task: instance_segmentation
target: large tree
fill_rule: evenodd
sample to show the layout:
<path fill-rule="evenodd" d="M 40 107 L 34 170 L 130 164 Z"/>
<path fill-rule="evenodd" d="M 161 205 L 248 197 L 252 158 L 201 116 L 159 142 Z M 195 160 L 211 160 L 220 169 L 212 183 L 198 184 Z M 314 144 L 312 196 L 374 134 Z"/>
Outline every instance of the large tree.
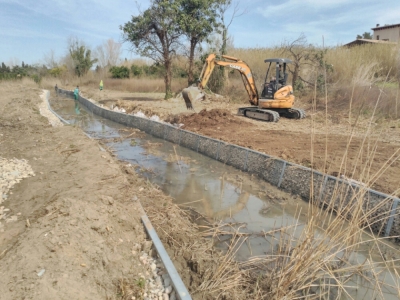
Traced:
<path fill-rule="evenodd" d="M 162 64 L 165 68 L 164 80 L 165 82 L 165 99 L 172 98 L 172 92 L 171 84 L 172 76 L 172 59 L 180 47 L 179 40 L 182 34 L 178 21 L 180 14 L 180 0 L 152 0 L 149 8 L 137 16 L 132 16 L 132 20 L 119 27 L 124 33 L 124 41 L 128 41 L 132 43 L 134 52 L 141 56 L 150 58 L 156 62 Z"/>
<path fill-rule="evenodd" d="M 188 38 L 190 43 L 189 56 L 188 83 L 190 86 L 194 81 L 193 70 L 195 51 L 197 45 L 204 41 L 215 30 L 218 25 L 217 18 L 217 8 L 225 2 L 222 0 L 182 0 L 180 3 L 180 16 L 178 20 L 183 32 Z"/>
<path fill-rule="evenodd" d="M 77 76 L 80 77 L 86 74 L 92 67 L 97 61 L 97 59 L 92 59 L 91 54 L 91 50 L 76 38 L 70 38 L 68 42 L 68 46 L 69 54 L 73 61 L 74 65 L 74 71 Z"/>

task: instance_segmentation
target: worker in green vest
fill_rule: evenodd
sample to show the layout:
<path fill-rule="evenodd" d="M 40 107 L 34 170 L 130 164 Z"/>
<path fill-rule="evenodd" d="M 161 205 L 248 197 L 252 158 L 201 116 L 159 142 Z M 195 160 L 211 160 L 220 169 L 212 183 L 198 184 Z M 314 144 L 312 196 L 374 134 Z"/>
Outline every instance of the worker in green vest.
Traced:
<path fill-rule="evenodd" d="M 103 90 L 103 81 L 101 80 L 99 85 L 100 91 Z"/>
<path fill-rule="evenodd" d="M 79 96 L 79 86 L 77 86 L 74 91 L 74 99 L 77 100 L 78 100 Z"/>

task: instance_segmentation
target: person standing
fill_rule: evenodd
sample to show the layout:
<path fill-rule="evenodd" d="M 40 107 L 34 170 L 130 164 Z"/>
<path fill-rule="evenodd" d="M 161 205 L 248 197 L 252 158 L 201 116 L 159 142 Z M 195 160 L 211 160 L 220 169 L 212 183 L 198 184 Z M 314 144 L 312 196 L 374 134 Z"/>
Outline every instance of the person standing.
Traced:
<path fill-rule="evenodd" d="M 77 100 L 78 100 L 79 96 L 79 86 L 77 86 L 74 91 L 74 99 Z"/>
<path fill-rule="evenodd" d="M 79 95 L 79 86 L 77 86 L 74 91 L 75 109 L 76 114 L 80 115 L 80 109 L 78 101 Z"/>
<path fill-rule="evenodd" d="M 100 91 L 104 90 L 103 89 L 103 82 L 101 79 L 99 86 Z"/>

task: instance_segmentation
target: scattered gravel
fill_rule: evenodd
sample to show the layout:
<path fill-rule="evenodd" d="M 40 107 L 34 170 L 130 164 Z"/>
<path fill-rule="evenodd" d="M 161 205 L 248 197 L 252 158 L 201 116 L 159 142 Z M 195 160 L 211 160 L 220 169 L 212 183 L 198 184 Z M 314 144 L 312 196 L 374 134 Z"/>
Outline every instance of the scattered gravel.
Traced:
<path fill-rule="evenodd" d="M 139 274 L 142 278 L 146 280 L 146 283 L 143 296 L 143 300 L 177 300 L 176 294 L 172 286 L 172 281 L 160 259 L 149 256 L 146 252 L 142 251 L 139 259 L 146 268 L 146 274 Z"/>
<path fill-rule="evenodd" d="M 56 116 L 49 110 L 48 105 L 48 98 L 47 100 L 48 91 L 44 90 L 43 89 L 43 93 L 39 96 L 41 97 L 42 101 L 39 106 L 39 110 L 41 115 L 45 117 L 49 120 L 49 124 L 50 124 L 54 127 L 63 126 L 63 123 L 59 120 L 60 119 Z"/>
<path fill-rule="evenodd" d="M 19 183 L 22 179 L 27 178 L 31 176 L 35 176 L 35 174 L 27 160 L 23 159 L 8 159 L 0 157 L 0 205 L 7 199 L 9 194 L 12 194 L 11 190 L 15 184 Z M 43 101 L 40 103 L 39 108 L 41 115 L 45 116 L 49 120 L 49 124 L 53 126 L 63 126 L 63 124 L 48 108 L 48 102 L 47 98 L 48 92 L 44 90 L 40 97 Z M 2 222 L 3 220 L 7 223 L 17 221 L 19 216 L 15 215 L 9 215 L 11 211 L 3 206 L 0 206 L 0 232 L 4 232 L 4 226 Z"/>
<path fill-rule="evenodd" d="M 8 198 L 8 194 L 12 194 L 11 190 L 15 184 L 19 183 L 23 178 L 27 178 L 31 176 L 36 176 L 32 169 L 27 160 L 23 159 L 8 159 L 0 157 L 0 204 Z M 2 223 L 3 219 L 7 223 L 19 220 L 18 219 L 17 215 L 9 216 L 10 209 L 0 206 L 0 232 L 4 232 L 4 226 Z"/>

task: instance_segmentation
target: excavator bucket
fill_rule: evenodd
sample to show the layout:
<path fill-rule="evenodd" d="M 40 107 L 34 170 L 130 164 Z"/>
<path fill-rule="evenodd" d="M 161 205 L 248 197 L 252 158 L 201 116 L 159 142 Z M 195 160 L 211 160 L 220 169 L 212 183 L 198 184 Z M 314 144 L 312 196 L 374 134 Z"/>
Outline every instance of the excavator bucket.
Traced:
<path fill-rule="evenodd" d="M 205 95 L 198 87 L 192 86 L 193 87 L 189 87 L 182 90 L 182 95 L 185 101 L 185 102 L 187 109 L 193 109 L 193 103 L 195 100 L 199 100 L 205 97 Z"/>

